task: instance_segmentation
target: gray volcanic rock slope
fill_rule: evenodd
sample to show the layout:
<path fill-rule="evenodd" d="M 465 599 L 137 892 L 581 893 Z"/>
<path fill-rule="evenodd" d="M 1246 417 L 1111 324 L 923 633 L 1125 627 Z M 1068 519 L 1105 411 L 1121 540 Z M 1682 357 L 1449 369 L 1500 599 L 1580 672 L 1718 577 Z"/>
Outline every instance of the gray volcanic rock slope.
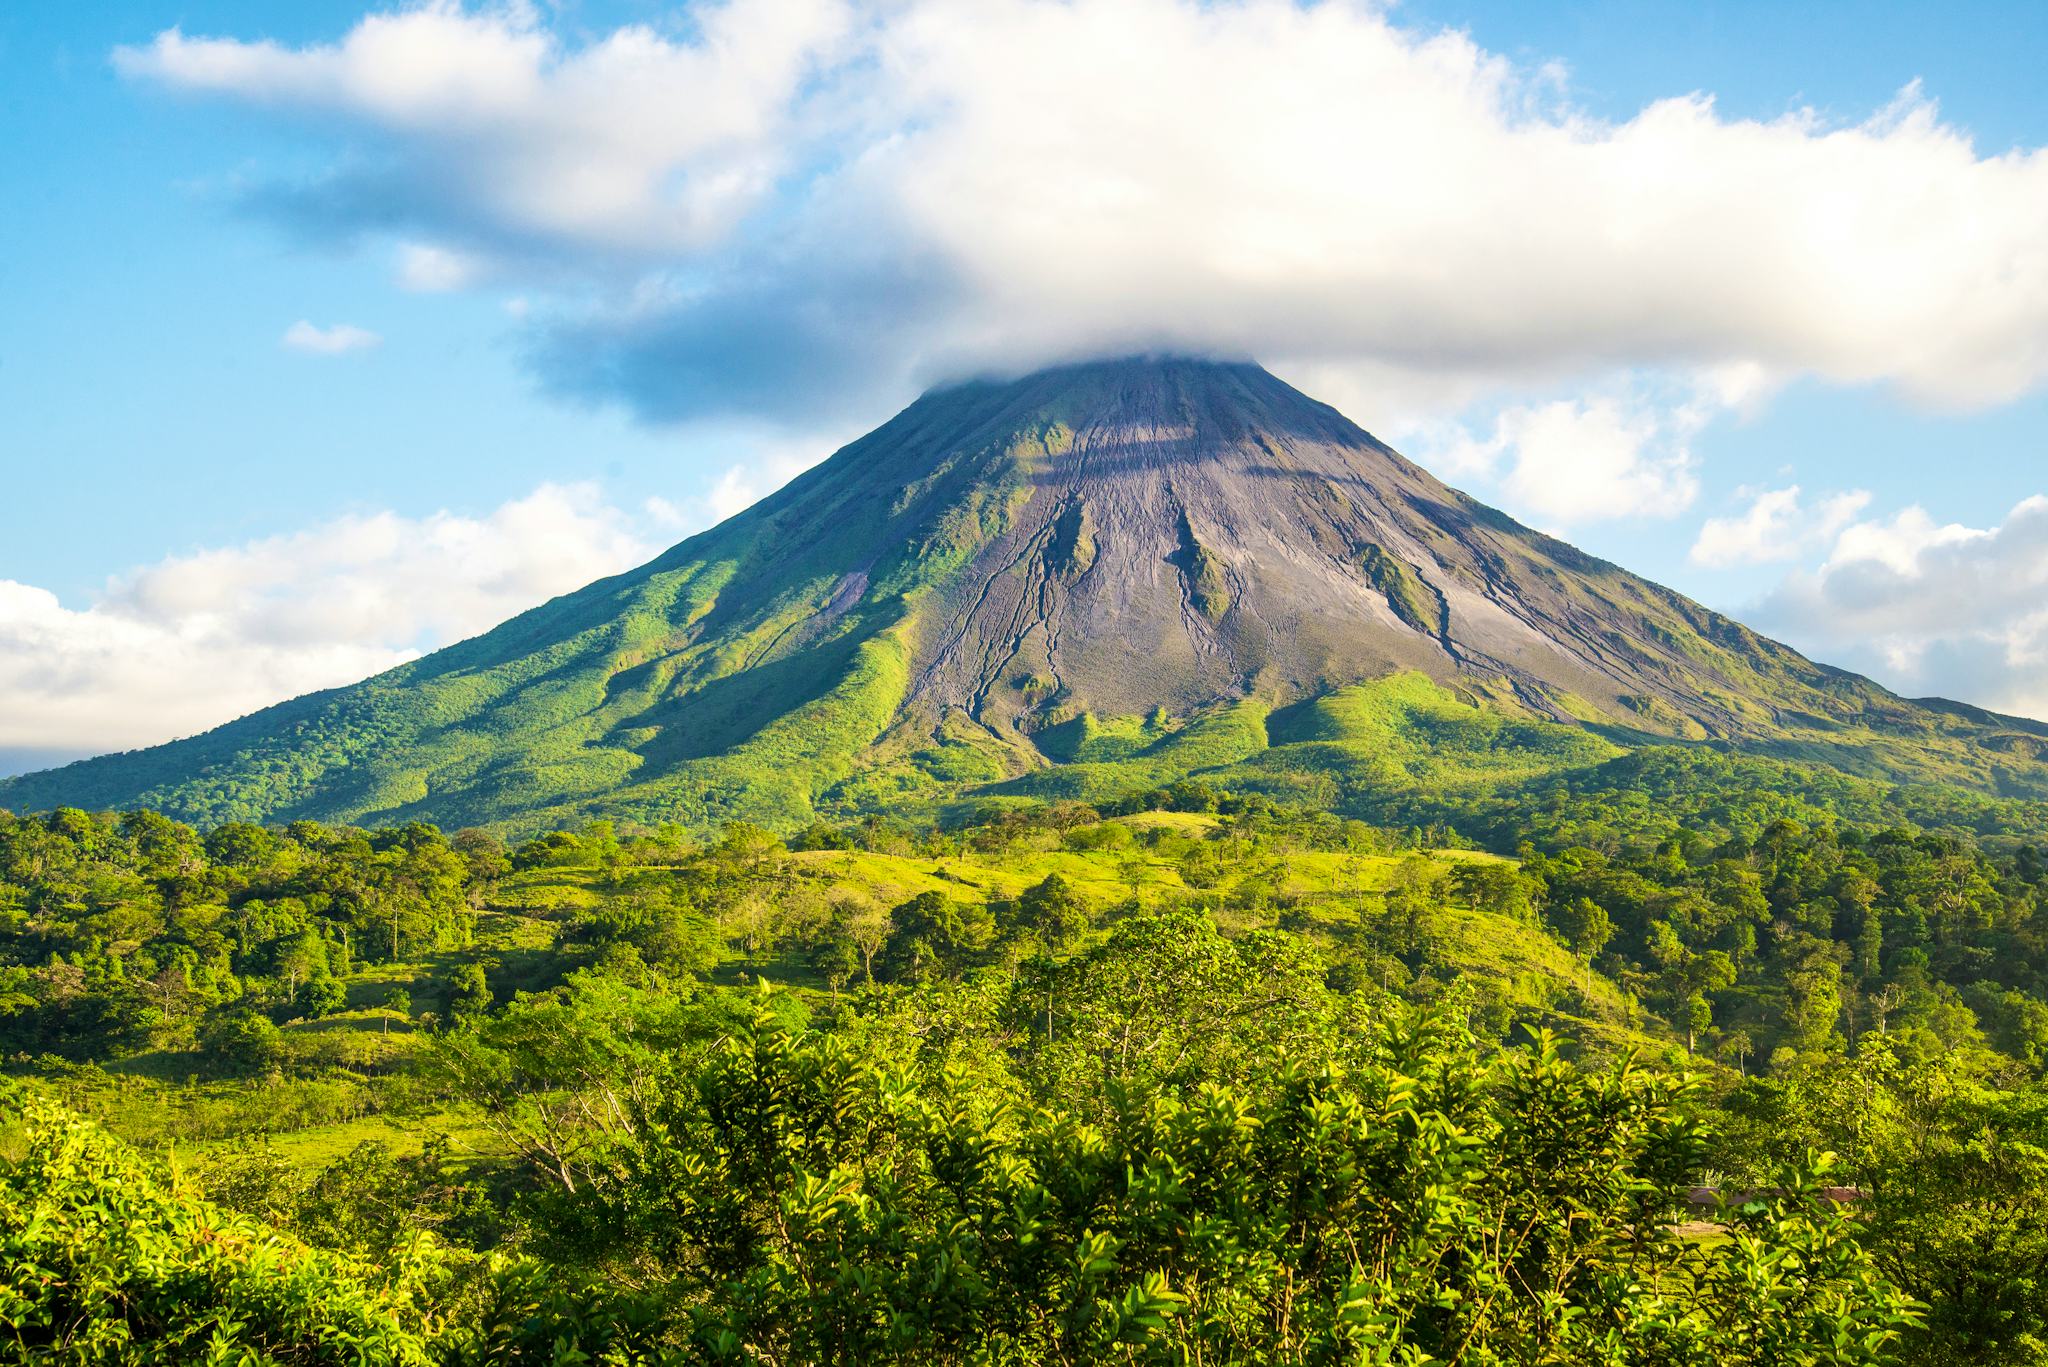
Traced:
<path fill-rule="evenodd" d="M 303 818 L 537 826 L 605 812 L 703 827 L 738 816 L 791 826 L 828 803 L 844 810 L 964 789 L 1048 765 L 1047 731 L 1081 716 L 1191 715 L 1245 698 L 1276 706 L 1398 671 L 1423 672 L 1478 705 L 1628 735 L 1751 746 L 1885 777 L 1933 778 L 2000 792 L 2048 793 L 2047 729 L 1951 704 L 1911 704 L 1858 677 L 1821 666 L 1667 590 L 1537 533 L 1447 487 L 1340 415 L 1252 365 L 1138 358 L 938 389 L 764 501 L 637 569 L 554 600 L 488 633 L 362 683 L 290 701 L 191 739 L 0 783 L 0 806 L 154 806 L 197 821 Z"/>
<path fill-rule="evenodd" d="M 1021 382 L 1001 398 L 1026 413 L 1052 416 L 1039 449 L 1018 458 L 1026 474 L 1016 513 L 950 587 L 938 633 L 921 643 L 912 700 L 1015 724 L 1043 700 L 1010 685 L 1035 679 L 1050 695 L 1103 714 L 1184 708 L 1245 694 L 1296 696 L 1406 668 L 1470 684 L 1562 721 L 1592 712 L 1669 734 L 1734 736 L 1781 721 L 1781 709 L 1756 695 L 1759 670 L 1793 693 L 1794 706 L 1822 714 L 1860 715 L 1879 695 L 1674 594 L 1532 531 L 1450 489 L 1339 414 L 1252 365 L 1163 361 L 1076 367 Z"/>

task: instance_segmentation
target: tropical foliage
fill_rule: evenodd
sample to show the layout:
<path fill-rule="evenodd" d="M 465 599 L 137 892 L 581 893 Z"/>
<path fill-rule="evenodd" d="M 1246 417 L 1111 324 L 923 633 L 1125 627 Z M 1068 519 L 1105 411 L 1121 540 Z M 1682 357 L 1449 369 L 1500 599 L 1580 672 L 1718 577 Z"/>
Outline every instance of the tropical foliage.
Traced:
<path fill-rule="evenodd" d="M 1381 827 L 1182 779 L 1100 802 L 998 803 L 951 825 L 817 824 L 786 838 L 738 824 L 715 837 L 598 822 L 505 845 L 485 832 L 224 825 L 203 833 L 151 813 L 0 817 L 0 1040 L 13 1074 L 0 1192 L 7 1343 L 30 1360 L 356 1362 L 2048 1362 L 2048 1287 L 2034 1214 L 2048 1196 L 2048 992 L 2043 863 L 2029 828 L 1989 807 L 1910 818 L 1896 794 L 1863 823 L 1833 780 L 1787 789 L 1776 771 L 1717 761 L 1656 771 L 1676 795 L 1651 811 L 1621 788 L 1551 791 L 1515 851 L 1473 851 L 1450 819 Z"/>

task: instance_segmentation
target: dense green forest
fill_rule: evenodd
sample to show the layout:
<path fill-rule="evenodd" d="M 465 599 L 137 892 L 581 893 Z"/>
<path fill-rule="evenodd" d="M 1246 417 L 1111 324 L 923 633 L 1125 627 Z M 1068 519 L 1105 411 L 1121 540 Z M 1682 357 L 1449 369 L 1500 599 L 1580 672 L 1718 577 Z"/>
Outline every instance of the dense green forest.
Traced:
<path fill-rule="evenodd" d="M 1181 781 L 1086 803 L 1006 798 L 915 826 L 880 819 L 777 836 L 740 824 L 715 837 L 598 822 L 509 844 L 486 832 L 228 824 L 201 832 L 151 813 L 0 815 L 0 1339 L 17 1358 L 86 1362 L 916 1362 L 2019 1363 L 2048 1361 L 2048 1084 L 2048 872 L 2036 807 L 1895 788 L 1701 752 L 1641 751 L 1564 779 L 1389 805 L 1368 824 L 1262 792 Z"/>

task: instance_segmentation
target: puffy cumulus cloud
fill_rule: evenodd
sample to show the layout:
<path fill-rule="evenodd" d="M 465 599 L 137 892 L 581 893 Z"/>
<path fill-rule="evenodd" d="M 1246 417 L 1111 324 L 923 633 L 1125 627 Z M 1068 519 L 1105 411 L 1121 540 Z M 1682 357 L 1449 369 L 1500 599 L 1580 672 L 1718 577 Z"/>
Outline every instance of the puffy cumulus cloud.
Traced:
<path fill-rule="evenodd" d="M 205 729 L 284 698 L 366 676 L 409 658 L 405 650 L 345 643 L 321 647 L 226 640 L 211 622 L 159 623 L 112 608 L 69 609 L 44 588 L 0 580 L 0 751 L 19 756 L 9 767 L 21 767 L 154 743 Z"/>
<path fill-rule="evenodd" d="M 441 0 L 362 19 L 339 43 L 293 49 L 266 41 L 190 37 L 172 28 L 144 47 L 116 50 L 117 69 L 183 89 L 223 93 L 270 107 L 341 119 L 381 139 L 389 158 L 377 169 L 340 173 L 304 192 L 305 210 L 365 224 L 411 221 L 500 247 L 518 243 L 674 253 L 708 245 L 726 233 L 790 168 L 806 78 L 848 26 L 851 14 L 841 0 L 742 0 L 706 7 L 692 41 L 670 41 L 647 26 L 631 26 L 572 49 L 542 28 L 533 7 L 509 4 L 476 11 Z"/>
<path fill-rule="evenodd" d="M 607 507 L 590 487 L 545 486 L 480 518 L 443 512 L 417 519 L 386 513 L 345 517 L 296 533 L 179 556 L 116 578 L 89 606 L 69 607 L 42 587 L 0 580 L 0 762 L 18 766 L 153 743 L 202 730 L 282 699 L 367 677 L 436 646 L 472 635 L 553 596 L 645 560 L 655 549 L 643 532 L 648 520 Z"/>
<path fill-rule="evenodd" d="M 1726 118 L 1704 94 L 1662 100 L 1619 122 L 1580 112 L 1554 69 L 1524 70 L 1453 32 L 1421 30 L 1369 0 L 744 0 L 695 7 L 679 23 L 570 38 L 523 5 L 475 10 L 444 0 L 366 18 L 334 42 L 299 47 L 170 31 L 116 59 L 131 77 L 302 115 L 349 135 L 352 154 L 323 181 L 273 193 L 302 222 L 329 232 L 391 234 L 535 283 L 554 303 L 535 312 L 534 362 L 555 385 L 669 419 L 721 411 L 815 414 L 890 385 L 1118 350 L 1176 348 L 1359 375 L 1379 397 L 1584 385 L 1619 372 L 1728 372 L 1885 384 L 1932 404 L 1990 405 L 2048 378 L 2048 153 L 1981 154 L 1917 88 L 1862 122 Z M 1641 441 L 1638 417 L 1596 399 L 1517 418 L 1536 442 L 1566 430 L 1611 452 Z M 1626 475 L 1627 501 L 1678 502 L 1683 471 L 1655 461 Z M 421 282 L 459 279 L 419 258 Z"/>
<path fill-rule="evenodd" d="M 1816 570 L 1792 574 L 1757 610 L 1758 623 L 1779 631 L 1813 653 L 1865 670 L 1902 692 L 1945 696 L 2048 720 L 2048 497 L 2036 496 L 2017 505 L 2001 525 L 1987 529 L 1937 523 L 1917 506 L 1888 519 L 1860 521 L 1842 529 L 1827 560 Z"/>
<path fill-rule="evenodd" d="M 1709 409 L 1689 403 L 1669 410 L 1638 395 L 1623 394 L 1510 406 L 1495 417 L 1490 434 L 1479 438 L 1457 427 L 1449 441 L 1423 433 L 1423 460 L 1453 477 L 1476 477 L 1499 485 L 1519 508 L 1554 525 L 1617 517 L 1669 518 L 1689 508 L 1699 490 L 1687 441 L 1708 421 Z"/>
<path fill-rule="evenodd" d="M 375 332 L 351 324 L 339 323 L 324 328 L 302 319 L 290 325 L 280 337 L 280 345 L 286 349 L 312 355 L 330 356 L 371 349 L 381 344 L 383 338 Z"/>
<path fill-rule="evenodd" d="M 1802 488 L 1796 484 L 1783 489 L 1742 491 L 1751 499 L 1747 510 L 1738 516 L 1707 518 L 1689 554 L 1693 563 L 1712 568 L 1765 564 L 1792 560 L 1806 552 L 1826 545 L 1858 516 L 1872 500 L 1869 491 L 1852 491 L 1830 495 L 1811 508 L 1804 503 Z"/>
<path fill-rule="evenodd" d="M 1959 524 L 1938 524 L 1917 504 L 1898 513 L 1890 521 L 1876 520 L 1857 523 L 1844 529 L 1829 561 L 1829 566 L 1877 565 L 1905 577 L 1916 573 L 1926 552 L 1986 538 L 1995 534 Z"/>

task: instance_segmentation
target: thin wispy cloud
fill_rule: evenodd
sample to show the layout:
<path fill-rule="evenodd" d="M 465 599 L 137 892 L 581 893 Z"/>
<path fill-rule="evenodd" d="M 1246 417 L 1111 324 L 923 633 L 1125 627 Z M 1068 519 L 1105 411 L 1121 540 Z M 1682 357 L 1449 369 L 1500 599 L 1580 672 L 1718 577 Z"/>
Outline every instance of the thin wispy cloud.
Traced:
<path fill-rule="evenodd" d="M 354 325 L 339 322 L 322 328 L 304 319 L 292 323 L 280 337 L 280 344 L 284 349 L 304 354 L 322 356 L 337 356 L 376 348 L 384 341 L 379 333 Z"/>
<path fill-rule="evenodd" d="M 489 274 L 487 264 L 464 253 L 429 244 L 408 242 L 400 244 L 398 250 L 397 279 L 401 287 L 409 291 L 423 293 L 440 293 L 466 289 L 478 283 Z"/>

